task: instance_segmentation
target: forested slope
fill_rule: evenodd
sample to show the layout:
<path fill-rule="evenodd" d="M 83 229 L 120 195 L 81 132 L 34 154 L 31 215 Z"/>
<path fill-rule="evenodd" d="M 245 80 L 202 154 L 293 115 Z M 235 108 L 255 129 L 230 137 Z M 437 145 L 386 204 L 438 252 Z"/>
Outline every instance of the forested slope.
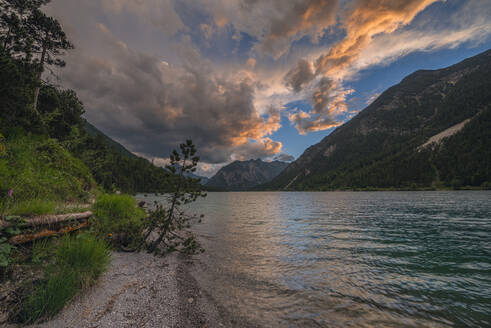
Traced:
<path fill-rule="evenodd" d="M 486 188 L 491 186 L 491 49 L 481 54 L 444 69 L 417 71 L 386 91 L 358 115 L 326 137 L 319 143 L 310 147 L 271 182 L 261 187 L 262 189 L 285 190 L 319 190 L 373 188 L 398 188 L 402 189 L 480 187 Z M 424 148 L 420 147 L 433 136 L 467 119 L 470 121 L 462 129 L 452 136 Z"/>

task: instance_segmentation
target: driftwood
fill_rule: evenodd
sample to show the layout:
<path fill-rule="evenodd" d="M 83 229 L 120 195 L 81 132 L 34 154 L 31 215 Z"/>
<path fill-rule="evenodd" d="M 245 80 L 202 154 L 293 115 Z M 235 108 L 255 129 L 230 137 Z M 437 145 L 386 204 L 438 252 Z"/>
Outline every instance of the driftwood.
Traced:
<path fill-rule="evenodd" d="M 22 222 L 22 227 L 33 227 L 51 225 L 57 224 L 69 221 L 87 219 L 92 216 L 92 211 L 87 211 L 82 213 L 75 213 L 55 215 L 50 215 L 35 217 L 29 219 L 25 219 L 23 223 Z M 0 220 L 0 228 L 3 228 L 15 225 L 15 223 L 9 222 L 4 220 Z"/>
<path fill-rule="evenodd" d="M 65 234 L 71 232 L 87 227 L 89 224 L 88 222 L 84 222 L 76 226 L 70 226 L 64 227 L 58 230 L 43 230 L 43 231 L 31 234 L 24 234 L 15 236 L 9 239 L 9 244 L 16 245 L 34 241 L 35 240 L 42 238 Z"/>

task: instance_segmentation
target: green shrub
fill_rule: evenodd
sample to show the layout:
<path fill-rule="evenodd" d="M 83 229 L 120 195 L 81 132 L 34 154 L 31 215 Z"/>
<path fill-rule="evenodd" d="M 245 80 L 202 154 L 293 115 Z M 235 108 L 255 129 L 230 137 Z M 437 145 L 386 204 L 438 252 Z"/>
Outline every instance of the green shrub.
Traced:
<path fill-rule="evenodd" d="M 141 243 L 143 224 L 143 220 L 145 216 L 145 211 L 138 207 L 135 199 L 129 195 L 115 195 L 104 194 L 98 198 L 93 207 L 94 217 L 93 222 L 93 226 L 96 232 L 101 236 L 110 236 L 113 243 L 116 247 L 124 246 L 125 247 L 135 247 Z"/>
<path fill-rule="evenodd" d="M 46 267 L 46 274 L 47 280 L 41 284 L 32 288 L 33 292 L 24 299 L 21 310 L 18 316 L 19 321 L 25 323 L 32 323 L 42 319 L 51 317 L 58 312 L 81 290 L 93 284 L 97 279 L 106 269 L 109 263 L 110 257 L 110 251 L 106 242 L 92 234 L 85 233 L 74 237 L 66 236 L 62 238 L 54 250 L 54 262 Z M 36 246 L 36 258 L 42 258 L 51 253 L 50 244 L 42 243 Z M 33 262 L 34 260 L 34 248 L 33 250 Z"/>
<path fill-rule="evenodd" d="M 35 288 L 34 293 L 24 300 L 22 311 L 20 312 L 19 317 L 20 322 L 25 323 L 33 323 L 41 318 L 50 317 L 58 312 L 76 295 L 80 288 L 78 282 L 78 276 L 75 271 L 67 269 L 67 270 L 54 273 L 49 278 L 47 282 Z"/>
<path fill-rule="evenodd" d="M 92 234 L 84 233 L 86 234 L 81 234 L 74 238 L 72 237 L 63 237 L 58 247 L 55 257 L 57 265 L 76 271 L 79 275 L 79 279 L 83 286 L 87 285 L 105 271 L 109 262 L 109 258 L 110 254 L 109 247 L 103 239 L 97 237 Z"/>

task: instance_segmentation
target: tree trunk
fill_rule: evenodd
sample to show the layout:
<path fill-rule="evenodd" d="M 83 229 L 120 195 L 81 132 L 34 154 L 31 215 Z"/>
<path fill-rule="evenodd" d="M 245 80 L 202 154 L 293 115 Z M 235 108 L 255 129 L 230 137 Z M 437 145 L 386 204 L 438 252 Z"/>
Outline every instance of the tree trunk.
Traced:
<path fill-rule="evenodd" d="M 11 27 L 9 26 L 7 34 L 4 41 L 4 47 L 3 45 L 4 50 L 8 52 L 9 53 L 7 50 L 7 42 L 10 37 Z"/>
<path fill-rule="evenodd" d="M 42 74 L 44 70 L 44 65 L 47 49 L 46 42 L 44 42 L 43 44 L 42 57 L 41 55 L 40 67 L 37 78 L 38 84 L 35 90 L 34 99 L 34 109 L 37 113 L 38 112 L 37 108 L 38 102 L 39 92 L 40 94 L 41 80 Z"/>
<path fill-rule="evenodd" d="M 92 211 L 88 211 L 81 213 L 75 213 L 55 215 L 48 215 L 36 217 L 29 219 L 25 219 L 25 223 L 22 223 L 22 227 L 26 228 L 27 227 L 34 227 L 54 225 L 60 223 L 71 221 L 76 221 L 90 218 L 92 215 Z M 10 226 L 14 226 L 15 224 L 4 220 L 0 220 L 0 228 L 5 228 Z"/>
<path fill-rule="evenodd" d="M 44 230 L 40 232 L 29 234 L 18 235 L 10 238 L 8 242 L 13 245 L 23 244 L 26 243 L 31 242 L 38 239 L 43 238 L 49 237 L 57 235 L 62 235 L 88 227 L 89 223 L 88 222 L 83 222 L 78 225 L 72 226 L 64 227 L 58 230 Z"/>
<path fill-rule="evenodd" d="M 174 213 L 175 206 L 180 192 L 182 180 L 183 178 L 183 170 L 186 164 L 186 159 L 184 159 L 183 163 L 180 170 L 178 185 L 176 190 L 174 194 L 172 202 L 167 221 L 170 224 L 172 221 Z M 159 245 L 161 243 L 167 232 L 166 230 L 160 232 L 160 236 L 159 237 L 152 245 L 150 249 L 153 252 Z"/>

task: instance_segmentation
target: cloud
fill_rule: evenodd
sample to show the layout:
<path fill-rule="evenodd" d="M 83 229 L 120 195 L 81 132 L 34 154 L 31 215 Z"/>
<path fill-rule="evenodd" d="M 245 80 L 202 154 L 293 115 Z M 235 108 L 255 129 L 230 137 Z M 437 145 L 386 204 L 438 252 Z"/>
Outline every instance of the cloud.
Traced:
<path fill-rule="evenodd" d="M 202 32 L 205 39 L 211 39 L 214 33 L 214 29 L 211 25 L 203 23 L 203 24 L 200 25 L 200 28 Z"/>
<path fill-rule="evenodd" d="M 252 58 L 249 58 L 247 61 L 247 65 L 250 69 L 254 69 L 256 64 L 256 59 Z"/>
<path fill-rule="evenodd" d="M 317 74 L 321 73 L 327 76 L 343 76 L 343 71 L 349 65 L 359 58 L 361 51 L 370 44 L 374 36 L 381 34 L 389 34 L 395 31 L 399 28 L 410 23 L 416 15 L 432 4 L 440 0 L 396 0 L 392 1 L 374 0 L 357 0 L 352 10 L 343 23 L 346 30 L 346 37 L 340 42 L 331 48 L 329 52 L 320 56 L 316 61 L 315 65 Z"/>
<path fill-rule="evenodd" d="M 336 12 L 338 5 L 337 0 L 305 0 L 303 1 L 274 1 L 276 9 L 282 14 L 272 17 L 272 18 L 265 37 L 259 48 L 265 52 L 277 58 L 284 54 L 289 48 L 292 42 L 300 39 L 306 35 L 310 35 L 313 42 L 317 43 L 318 39 L 324 34 L 325 30 L 336 22 Z"/>
<path fill-rule="evenodd" d="M 242 144 L 235 148 L 232 157 L 233 160 L 247 160 L 253 158 L 265 158 L 270 157 L 280 152 L 282 148 L 282 143 L 274 141 L 269 138 L 263 138 L 253 142 L 247 142 Z"/>
<path fill-rule="evenodd" d="M 315 75 L 311 63 L 304 59 L 300 59 L 294 68 L 289 71 L 286 75 L 284 79 L 287 86 L 292 88 L 295 92 L 300 92 L 305 84 L 310 83 L 315 77 Z"/>
<path fill-rule="evenodd" d="M 328 116 L 322 117 L 319 115 L 313 115 L 301 110 L 295 113 L 289 114 L 288 118 L 292 124 L 294 124 L 299 133 L 303 135 L 309 132 L 318 131 L 324 130 L 339 126 L 341 123 L 335 121 Z"/>
<path fill-rule="evenodd" d="M 293 42 L 308 36 L 313 42 L 317 42 L 319 38 L 323 36 L 327 29 L 336 23 L 336 13 L 338 6 L 338 0 L 257 0 L 180 0 L 181 5 L 201 13 L 205 12 L 211 16 L 214 23 L 218 28 L 223 28 L 227 25 L 233 26 L 236 30 L 252 36 L 259 41 L 254 48 L 257 52 L 277 58 L 288 52 Z"/>
<path fill-rule="evenodd" d="M 100 2 L 100 7 L 109 14 L 114 14 L 129 13 L 145 17 L 147 22 L 156 26 L 162 31 L 170 35 L 175 35 L 180 30 L 185 28 L 178 14 L 175 12 L 172 0 L 141 0 L 137 1 L 133 0 L 90 0 L 94 2 Z"/>
<path fill-rule="evenodd" d="M 271 156 L 281 151 L 281 143 L 266 137 L 280 128 L 280 114 L 278 109 L 270 108 L 266 115 L 260 115 L 254 104 L 255 87 L 253 81 L 245 77 L 227 78 L 217 75 L 207 63 L 185 42 L 180 43 L 183 65 L 174 66 L 157 56 L 141 52 L 131 48 L 116 38 L 104 24 L 97 24 L 97 42 L 101 55 L 79 51 L 71 54 L 68 58 L 69 65 L 62 72 L 61 76 L 65 84 L 76 90 L 85 104 L 87 118 L 102 130 L 123 143 L 132 151 L 151 157 L 165 157 L 183 140 L 191 138 L 197 146 L 202 160 L 209 163 L 222 163 L 237 158 L 266 157 Z"/>
<path fill-rule="evenodd" d="M 295 160 L 295 157 L 291 155 L 283 153 L 280 154 L 274 157 L 274 161 L 275 160 L 286 162 L 291 162 Z"/>
<path fill-rule="evenodd" d="M 372 94 L 366 99 L 366 105 L 369 105 L 375 101 L 380 95 L 381 94 L 377 92 Z"/>
<path fill-rule="evenodd" d="M 352 66 L 351 71 L 356 72 L 369 67 L 377 65 L 387 65 L 408 54 L 415 51 L 423 51 L 430 52 L 439 50 L 445 48 L 454 48 L 461 45 L 466 42 L 473 43 L 470 45 L 476 45 L 486 40 L 491 34 L 491 22 L 486 13 L 491 10 L 491 3 L 486 0 L 475 0 L 467 2 L 455 13 L 444 20 L 435 20 L 430 17 L 424 17 L 417 25 L 410 29 L 404 29 L 396 31 L 389 35 L 379 35 L 361 52 L 360 57 Z"/>
<path fill-rule="evenodd" d="M 342 85 L 343 80 L 346 76 L 349 69 L 358 58 L 364 49 L 368 47 L 376 35 L 393 33 L 397 29 L 410 23 L 418 13 L 422 11 L 431 4 L 440 0 L 396 0 L 392 1 L 374 0 L 358 0 L 349 6 L 346 16 L 342 19 L 342 23 L 346 31 L 346 36 L 339 42 L 331 47 L 329 51 L 319 56 L 314 62 L 315 72 L 313 77 L 307 74 L 301 74 L 300 67 L 309 67 L 309 63 L 301 59 L 296 66 L 285 75 L 286 84 L 298 92 L 307 86 L 312 88 L 312 113 L 298 113 L 290 115 L 290 121 L 294 123 L 300 133 L 316 131 L 330 128 L 340 124 L 336 120 L 336 115 L 347 111 L 346 96 L 354 90 L 345 90 Z M 316 81 L 314 86 L 309 85 L 310 81 Z M 314 79 L 315 76 L 323 76 L 319 79 Z"/>
<path fill-rule="evenodd" d="M 354 91 L 346 83 L 357 78 L 360 71 L 376 65 L 385 65 L 415 50 L 431 51 L 457 46 L 465 42 L 479 43 L 491 35 L 491 25 L 488 15 L 491 5 L 487 0 L 458 1 L 414 0 L 353 0 L 347 1 L 327 0 L 92 0 L 53 0 L 46 10 L 59 19 L 76 45 L 76 50 L 67 57 L 68 67 L 59 73 L 65 85 L 76 90 L 84 102 L 89 120 L 132 150 L 150 157 L 166 158 L 170 150 L 187 138 L 192 138 L 198 145 L 203 158 L 210 166 L 236 159 L 269 158 L 281 152 L 282 144 L 270 136 L 281 127 L 280 109 L 301 134 L 337 127 L 347 116 L 349 95 Z M 284 110 L 285 104 L 299 100 L 307 101 L 313 106 L 310 111 Z M 435 20 L 435 1 L 452 9 Z"/>

